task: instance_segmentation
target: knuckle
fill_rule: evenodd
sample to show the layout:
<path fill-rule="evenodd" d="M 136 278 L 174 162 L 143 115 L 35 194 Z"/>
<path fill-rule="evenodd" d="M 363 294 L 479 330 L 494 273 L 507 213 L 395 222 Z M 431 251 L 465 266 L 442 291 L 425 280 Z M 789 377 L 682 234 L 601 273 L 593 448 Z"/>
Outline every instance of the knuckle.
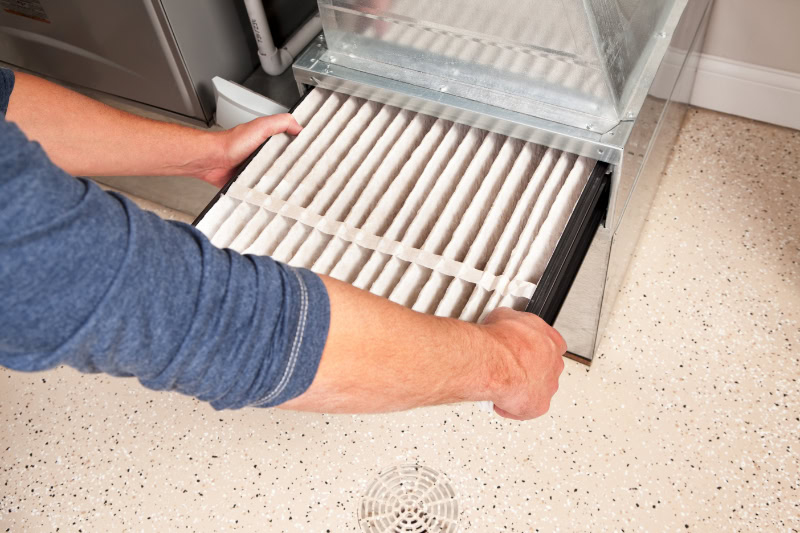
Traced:
<path fill-rule="evenodd" d="M 566 352 L 567 346 L 565 341 L 561 335 L 554 328 L 553 330 L 554 336 L 557 349 L 562 353 Z"/>

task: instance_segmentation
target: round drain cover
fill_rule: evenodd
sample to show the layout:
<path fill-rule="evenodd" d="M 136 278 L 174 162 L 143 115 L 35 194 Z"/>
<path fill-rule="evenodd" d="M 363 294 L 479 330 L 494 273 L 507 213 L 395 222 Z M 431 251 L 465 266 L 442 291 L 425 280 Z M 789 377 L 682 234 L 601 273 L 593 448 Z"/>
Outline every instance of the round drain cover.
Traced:
<path fill-rule="evenodd" d="M 453 489 L 446 477 L 441 473 L 427 467 L 418 465 L 402 465 L 389 468 L 380 473 L 377 479 L 370 485 L 362 499 L 358 511 L 358 521 L 363 533 L 453 533 L 457 531 L 458 513 L 458 503 Z"/>

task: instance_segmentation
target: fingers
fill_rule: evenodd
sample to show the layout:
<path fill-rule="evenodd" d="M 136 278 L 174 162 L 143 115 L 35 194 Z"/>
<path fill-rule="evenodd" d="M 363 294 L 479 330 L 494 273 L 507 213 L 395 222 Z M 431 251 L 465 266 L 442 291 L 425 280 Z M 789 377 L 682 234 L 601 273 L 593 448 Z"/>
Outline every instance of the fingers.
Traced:
<path fill-rule="evenodd" d="M 567 350 L 567 345 L 565 341 L 558 331 L 553 328 L 548 326 L 547 332 L 551 339 L 554 343 L 557 349 L 560 353 L 560 355 L 564 355 Z"/>
<path fill-rule="evenodd" d="M 495 405 L 493 410 L 501 417 L 513 420 L 522 421 L 528 420 L 528 418 L 523 417 L 512 414 L 500 408 Z"/>
<path fill-rule="evenodd" d="M 287 112 L 282 114 L 274 115 L 257 119 L 264 124 L 262 132 L 264 138 L 281 133 L 287 133 L 291 135 L 295 135 L 299 134 L 302 128 L 293 116 Z"/>
<path fill-rule="evenodd" d="M 267 138 L 284 132 L 293 135 L 298 135 L 302 128 L 291 114 L 284 113 L 275 115 L 262 117 L 258 118 L 229 130 L 238 142 L 257 146 L 264 142 Z"/>
<path fill-rule="evenodd" d="M 532 410 L 523 415 L 519 415 L 513 414 L 496 406 L 494 408 L 495 412 L 501 417 L 518 421 L 528 421 L 542 416 L 548 412 L 550 407 L 550 401 L 542 408 Z"/>

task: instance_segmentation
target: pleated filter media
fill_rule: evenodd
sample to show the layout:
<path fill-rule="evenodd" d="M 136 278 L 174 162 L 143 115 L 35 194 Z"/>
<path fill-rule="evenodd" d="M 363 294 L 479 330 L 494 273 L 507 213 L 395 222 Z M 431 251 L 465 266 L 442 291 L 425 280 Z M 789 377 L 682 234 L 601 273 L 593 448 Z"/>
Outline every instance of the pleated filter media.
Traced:
<path fill-rule="evenodd" d="M 314 89 L 293 112 L 304 129 L 298 136 L 279 135 L 270 139 L 197 225 L 215 245 L 250 254 L 269 255 L 280 261 L 334 277 L 421 312 L 476 321 L 498 305 L 524 309 L 553 252 L 596 161 L 467 126 L 327 90 Z"/>

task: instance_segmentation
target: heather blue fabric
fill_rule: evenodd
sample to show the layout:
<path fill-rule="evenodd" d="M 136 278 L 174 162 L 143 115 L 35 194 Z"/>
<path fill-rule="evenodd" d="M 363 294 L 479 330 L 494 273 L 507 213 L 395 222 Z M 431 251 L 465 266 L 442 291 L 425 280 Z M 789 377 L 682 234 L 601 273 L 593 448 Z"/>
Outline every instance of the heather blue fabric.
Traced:
<path fill-rule="evenodd" d="M 8 103 L 14 84 L 14 76 L 12 71 L 0 68 L 0 114 L 5 115 L 7 111 Z"/>
<path fill-rule="evenodd" d="M 16 125 L 5 120 L 6 105 L 13 85 L 13 73 L 0 68 L 0 226 L 0 365 L 20 371 L 38 371 L 66 364 L 83 371 L 137 377 L 144 386 L 158 390 L 174 390 L 210 402 L 216 409 L 279 405 L 308 389 L 316 373 L 329 328 L 329 299 L 321 279 L 310 271 L 288 267 L 265 257 L 246 256 L 213 247 L 201 233 L 187 224 L 163 221 L 155 215 L 142 210 L 120 195 L 106 193 L 90 181 L 71 177 L 51 163 L 38 143 L 29 141 Z"/>

